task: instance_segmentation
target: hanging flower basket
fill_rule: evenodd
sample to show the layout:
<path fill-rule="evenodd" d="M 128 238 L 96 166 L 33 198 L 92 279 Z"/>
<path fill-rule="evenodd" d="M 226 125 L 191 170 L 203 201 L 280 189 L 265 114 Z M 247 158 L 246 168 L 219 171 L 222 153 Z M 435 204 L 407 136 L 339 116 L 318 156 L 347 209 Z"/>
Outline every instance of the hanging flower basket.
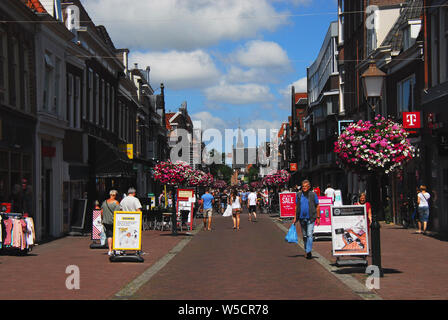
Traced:
<path fill-rule="evenodd" d="M 357 123 L 352 123 L 339 137 L 335 144 L 334 151 L 338 158 L 338 163 L 342 165 L 349 170 L 362 174 L 372 173 L 387 174 L 403 168 L 404 164 L 416 156 L 416 151 L 407 138 L 408 134 L 401 125 L 378 115 L 372 122 L 359 120 Z"/>

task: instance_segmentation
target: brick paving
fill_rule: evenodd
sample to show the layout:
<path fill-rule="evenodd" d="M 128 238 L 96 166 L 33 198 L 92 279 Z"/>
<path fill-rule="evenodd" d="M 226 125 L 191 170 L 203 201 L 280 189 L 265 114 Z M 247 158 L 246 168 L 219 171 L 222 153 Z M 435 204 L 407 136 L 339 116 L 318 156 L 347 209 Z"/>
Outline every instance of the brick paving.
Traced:
<path fill-rule="evenodd" d="M 448 241 L 440 240 L 435 237 L 416 234 L 414 229 L 405 229 L 396 225 L 381 224 L 381 249 L 382 265 L 384 272 L 384 277 L 380 279 L 380 289 L 372 290 L 384 299 L 403 300 L 448 300 L 448 274 L 445 269 L 448 264 Z M 317 241 L 313 248 L 331 262 L 335 262 L 336 258 L 332 256 L 331 248 L 331 241 Z M 350 274 L 364 284 L 366 279 L 365 268 L 353 267 L 340 267 L 341 272 Z M 371 256 L 367 259 L 371 264 Z"/>
<path fill-rule="evenodd" d="M 141 263 L 122 262 L 118 263 L 111 263 L 108 258 L 107 249 L 89 249 L 91 242 L 90 237 L 65 237 L 36 247 L 26 256 L 10 256 L 0 255 L 0 269 L 2 273 L 0 280 L 0 286 L 5 289 L 0 292 L 0 300 L 10 299 L 65 300 L 81 299 L 86 300 L 96 299 L 98 300 L 110 298 L 124 286 L 135 278 L 160 259 L 180 241 L 186 236 L 182 235 L 173 238 L 168 231 L 163 232 L 150 230 L 142 232 L 142 250 L 146 253 L 143 257 L 145 261 Z M 69 274 L 64 273 L 68 265 L 75 265 L 79 267 L 80 273 L 80 290 L 67 290 L 65 283 Z"/>
<path fill-rule="evenodd" d="M 233 230 L 232 218 L 214 217 L 213 231 L 200 231 L 177 256 L 136 292 L 132 299 L 171 300 L 269 300 L 361 299 L 357 295 L 328 272 L 315 261 L 305 259 L 304 252 L 296 245 L 284 242 L 285 234 L 273 223 L 267 215 L 259 215 L 256 223 L 247 222 L 247 215 L 243 213 L 240 231 Z"/>
<path fill-rule="evenodd" d="M 0 299 L 75 300 L 110 299 L 125 286 L 159 261 L 183 239 L 190 238 L 190 242 L 156 274 L 136 292 L 132 299 L 177 300 L 246 300 L 359 299 L 361 298 L 314 260 L 306 260 L 300 246 L 284 243 L 285 233 L 276 226 L 267 215 L 259 215 L 258 223 L 247 222 L 247 214 L 242 214 L 241 231 L 233 231 L 231 218 L 215 217 L 212 232 L 200 231 L 197 235 L 188 237 L 182 234 L 173 238 L 168 231 L 144 231 L 142 238 L 145 263 L 110 263 L 105 249 L 90 249 L 90 237 L 67 237 L 38 246 L 27 256 L 0 256 L 0 267 L 3 275 L 0 279 L 0 285 L 8 290 L 1 290 Z M 380 281 L 381 288 L 373 291 L 384 299 L 402 300 L 408 299 L 448 300 L 448 275 L 445 271 L 448 260 L 448 241 L 434 237 L 415 234 L 415 230 L 383 224 L 381 229 L 382 263 L 386 274 Z M 67 265 L 77 265 L 80 269 L 80 290 L 68 290 L 64 285 L 68 276 L 65 272 Z M 336 261 L 331 252 L 331 241 L 316 241 L 313 249 L 332 263 Z M 365 282 L 366 276 L 364 268 L 350 267 L 340 267 L 340 273 L 351 275 L 361 283 Z"/>

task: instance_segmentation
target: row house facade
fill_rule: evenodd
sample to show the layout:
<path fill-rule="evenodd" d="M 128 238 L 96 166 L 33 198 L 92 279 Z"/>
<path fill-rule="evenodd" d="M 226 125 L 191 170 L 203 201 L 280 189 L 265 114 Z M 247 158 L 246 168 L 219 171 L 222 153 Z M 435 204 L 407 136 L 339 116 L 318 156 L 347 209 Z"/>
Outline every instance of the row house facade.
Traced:
<path fill-rule="evenodd" d="M 381 212 L 378 207 L 380 202 L 389 209 L 384 211 L 384 215 L 389 213 L 395 223 L 402 223 L 412 209 L 407 205 L 416 201 L 416 186 L 427 185 L 432 196 L 430 227 L 435 231 L 447 232 L 448 228 L 448 217 L 446 213 L 448 184 L 446 123 L 447 119 L 446 99 L 448 72 L 446 72 L 448 39 L 446 35 L 448 11 L 446 7 L 448 1 L 411 0 L 399 1 L 350 1 L 338 0 L 339 46 L 339 66 L 342 74 L 340 82 L 343 94 L 341 101 L 345 110 L 345 120 L 373 119 L 374 115 L 379 114 L 405 124 L 404 112 L 413 112 L 420 120 L 420 126 L 410 131 L 409 141 L 417 148 L 419 156 L 408 163 L 402 172 L 384 177 L 378 186 L 374 180 L 366 180 L 351 173 L 347 173 L 347 194 L 356 194 L 366 190 L 375 211 Z M 377 106 L 372 110 L 365 96 L 361 76 L 368 67 L 372 60 L 385 75 L 381 98 Z"/>
<path fill-rule="evenodd" d="M 101 201 L 106 198 L 110 189 L 118 189 L 121 195 L 131 186 L 137 187 L 140 196 L 144 197 L 153 187 L 154 183 L 151 179 L 151 166 L 155 156 L 148 151 L 166 149 L 166 131 L 163 124 L 164 110 L 163 88 L 160 95 L 156 95 L 140 70 L 129 70 L 127 59 L 128 49 L 116 49 L 104 26 L 95 26 L 79 0 L 70 1 L 58 0 L 14 0 L 0 3 L 0 14 L 4 23 L 0 24 L 0 99 L 2 111 L 0 122 L 0 159 L 2 163 L 0 171 L 0 201 L 13 203 L 12 211 L 29 213 L 35 220 L 38 241 L 62 236 L 70 231 L 71 225 L 79 220 L 75 206 L 76 200 L 88 200 L 83 231 L 89 231 L 92 211 L 95 200 Z M 28 20 L 33 23 L 15 23 Z"/>

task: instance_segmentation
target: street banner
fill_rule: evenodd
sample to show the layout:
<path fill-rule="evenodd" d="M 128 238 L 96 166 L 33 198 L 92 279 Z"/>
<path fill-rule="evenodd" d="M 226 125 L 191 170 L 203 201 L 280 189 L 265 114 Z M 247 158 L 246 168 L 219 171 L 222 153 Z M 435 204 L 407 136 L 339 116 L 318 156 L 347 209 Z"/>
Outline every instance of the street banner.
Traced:
<path fill-rule="evenodd" d="M 366 213 L 364 205 L 351 205 L 347 206 L 332 206 L 331 211 L 332 239 L 332 244 L 333 256 L 356 255 L 358 256 L 363 255 L 369 256 L 369 245 L 367 219 Z"/>
<path fill-rule="evenodd" d="M 331 208 L 333 204 L 333 199 L 330 197 L 325 197 L 319 196 L 318 198 L 319 202 L 320 214 L 320 224 L 314 226 L 314 234 L 331 234 Z"/>
<path fill-rule="evenodd" d="M 193 223 L 194 201 L 195 200 L 194 193 L 194 189 L 178 189 L 177 192 L 177 198 L 176 211 L 178 219 L 178 220 L 181 219 L 181 210 L 185 210 L 189 211 L 187 223 L 191 231 L 193 227 Z"/>
<path fill-rule="evenodd" d="M 341 190 L 335 190 L 335 199 L 333 204 L 336 206 L 343 206 L 342 195 Z"/>
<path fill-rule="evenodd" d="M 135 251 L 141 251 L 141 241 L 142 219 L 142 213 L 140 212 L 115 211 L 114 214 L 113 241 L 113 250 L 118 250 L 123 251 L 130 250 Z"/>
<path fill-rule="evenodd" d="M 92 221 L 92 227 L 91 240 L 99 240 L 101 239 L 100 235 L 103 230 L 103 228 L 101 216 L 101 210 L 93 210 Z"/>
<path fill-rule="evenodd" d="M 280 213 L 280 218 L 294 218 L 296 214 L 296 193 L 285 192 L 285 193 L 279 193 Z"/>

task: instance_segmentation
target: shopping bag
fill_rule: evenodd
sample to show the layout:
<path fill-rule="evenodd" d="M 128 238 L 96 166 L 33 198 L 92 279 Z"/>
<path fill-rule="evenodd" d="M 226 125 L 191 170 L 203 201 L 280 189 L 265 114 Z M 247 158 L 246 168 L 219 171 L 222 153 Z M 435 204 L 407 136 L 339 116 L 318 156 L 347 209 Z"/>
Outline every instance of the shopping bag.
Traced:
<path fill-rule="evenodd" d="M 298 243 L 298 239 L 297 232 L 295 226 L 295 224 L 292 224 L 288 231 L 287 236 L 286 234 L 285 241 L 286 241 L 290 243 Z"/>
<path fill-rule="evenodd" d="M 106 237 L 104 229 L 104 226 L 103 229 L 100 234 L 100 241 L 102 246 L 104 246 L 106 243 Z"/>
<path fill-rule="evenodd" d="M 223 217 L 228 217 L 232 216 L 232 208 L 229 204 L 223 214 Z"/>

